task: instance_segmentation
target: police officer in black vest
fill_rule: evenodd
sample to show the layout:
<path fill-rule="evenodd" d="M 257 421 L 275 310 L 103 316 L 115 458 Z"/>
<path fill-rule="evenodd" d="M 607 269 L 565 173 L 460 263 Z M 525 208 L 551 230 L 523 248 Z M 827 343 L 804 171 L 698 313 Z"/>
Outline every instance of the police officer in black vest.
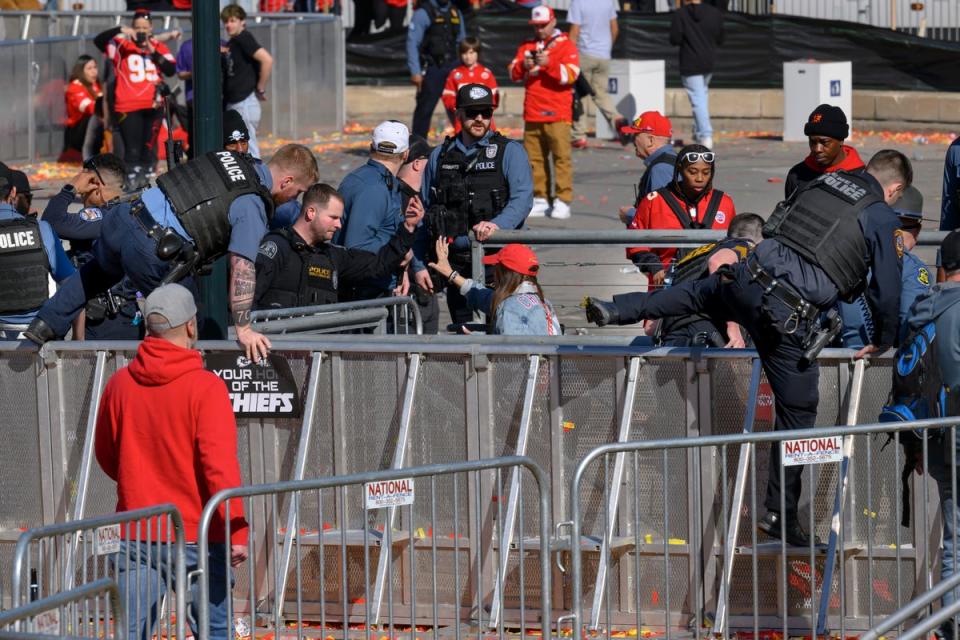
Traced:
<path fill-rule="evenodd" d="M 91 298 L 119 282 L 125 275 L 145 297 L 159 285 L 181 280 L 228 253 L 230 262 L 230 306 L 238 339 L 251 360 L 258 360 L 267 356 L 271 341 L 251 328 L 251 313 L 256 283 L 255 258 L 275 206 L 296 198 L 318 179 L 319 170 L 313 154 L 303 145 L 289 144 L 280 148 L 265 166 L 247 155 L 226 151 L 211 152 L 172 169 L 158 179 L 158 187 L 145 190 L 136 201 L 117 205 L 105 212 L 100 236 L 93 247 L 93 257 L 42 308 L 25 335 L 39 344 L 66 334 L 67 326 Z"/>
<path fill-rule="evenodd" d="M 529 159 L 521 143 L 507 138 L 490 128 L 494 105 L 493 95 L 488 87 L 469 83 L 458 90 L 456 115 L 462 126 L 460 134 L 449 138 L 432 152 L 424 174 L 421 189 L 431 247 L 440 236 L 451 239 L 450 262 L 456 273 L 470 274 L 470 241 L 467 234 L 472 230 L 479 241 L 484 241 L 499 229 L 516 229 L 522 227 L 533 205 L 533 183 Z M 447 301 L 453 323 L 460 324 L 472 321 L 472 314 L 458 288 L 448 283 Z M 415 281 L 423 289 L 433 291 L 434 287 L 425 268 L 415 273 Z M 422 263 L 434 261 L 425 255 L 417 255 Z"/>
<path fill-rule="evenodd" d="M 413 215 L 407 216 L 394 237 L 376 253 L 342 247 L 330 242 L 340 225 L 344 208 L 342 196 L 331 186 L 323 183 L 311 186 L 303 196 L 301 213 L 291 227 L 273 231 L 264 238 L 256 259 L 257 279 L 254 309 L 286 308 L 338 303 L 338 288 L 343 283 L 385 277 L 398 268 L 412 250 L 416 230 L 423 217 L 422 207 Z"/>
<path fill-rule="evenodd" d="M 466 35 L 466 27 L 463 14 L 450 0 L 422 0 L 409 23 L 406 45 L 408 67 L 412 83 L 417 88 L 416 104 L 412 125 L 412 133 L 428 138 L 433 111 L 442 94 L 447 77 L 453 69 L 459 65 L 459 43 Z"/>
<path fill-rule="evenodd" d="M 764 226 L 764 238 L 746 261 L 731 268 L 722 268 L 708 278 L 684 283 L 657 292 L 615 296 L 613 302 L 587 300 L 587 319 L 600 325 L 633 323 L 640 319 L 706 313 L 714 318 L 738 322 L 751 334 L 775 397 L 777 430 L 788 430 L 813 427 L 817 416 L 819 372 L 815 355 L 839 333 L 841 323 L 833 307 L 837 299 L 851 300 L 864 291 L 875 319 L 873 342 L 856 353 L 858 358 L 894 346 L 897 335 L 903 246 L 899 218 L 891 207 L 913 180 L 909 160 L 897 150 L 878 151 L 862 174 L 834 173 L 824 174 L 778 207 Z M 810 542 L 797 517 L 802 465 L 783 468 L 785 487 L 780 486 L 780 447 L 772 445 L 765 505 L 768 513 L 757 523 L 762 532 L 796 545 L 806 545 Z"/>

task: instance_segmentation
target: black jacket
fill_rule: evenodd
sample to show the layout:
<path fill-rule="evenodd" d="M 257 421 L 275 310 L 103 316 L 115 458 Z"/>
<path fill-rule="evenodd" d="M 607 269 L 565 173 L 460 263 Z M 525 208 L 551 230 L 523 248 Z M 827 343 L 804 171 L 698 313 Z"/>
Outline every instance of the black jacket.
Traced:
<path fill-rule="evenodd" d="M 714 67 L 716 46 L 722 44 L 724 39 L 723 18 L 721 11 L 714 7 L 706 4 L 692 4 L 684 6 L 673 13 L 671 25 L 670 44 L 680 47 L 679 56 L 679 68 L 681 76 L 701 75 L 712 73 Z"/>

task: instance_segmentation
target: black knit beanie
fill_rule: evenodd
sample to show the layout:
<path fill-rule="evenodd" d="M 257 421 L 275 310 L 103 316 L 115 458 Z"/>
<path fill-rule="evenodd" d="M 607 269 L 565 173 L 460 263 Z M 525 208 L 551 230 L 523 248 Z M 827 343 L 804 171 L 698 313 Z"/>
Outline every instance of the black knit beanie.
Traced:
<path fill-rule="evenodd" d="M 824 136 L 840 140 L 846 139 L 849 134 L 849 127 L 847 119 L 842 109 L 836 106 L 827 104 L 821 104 L 811 113 L 804 128 L 804 134 L 808 136 Z"/>

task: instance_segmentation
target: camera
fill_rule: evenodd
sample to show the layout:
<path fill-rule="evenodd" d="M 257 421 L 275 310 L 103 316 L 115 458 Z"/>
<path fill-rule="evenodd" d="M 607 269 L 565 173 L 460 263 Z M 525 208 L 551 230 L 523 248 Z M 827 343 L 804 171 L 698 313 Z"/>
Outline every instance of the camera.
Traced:
<path fill-rule="evenodd" d="M 137 32 L 135 35 L 135 41 L 138 46 L 143 47 L 147 42 L 147 34 L 144 32 Z"/>

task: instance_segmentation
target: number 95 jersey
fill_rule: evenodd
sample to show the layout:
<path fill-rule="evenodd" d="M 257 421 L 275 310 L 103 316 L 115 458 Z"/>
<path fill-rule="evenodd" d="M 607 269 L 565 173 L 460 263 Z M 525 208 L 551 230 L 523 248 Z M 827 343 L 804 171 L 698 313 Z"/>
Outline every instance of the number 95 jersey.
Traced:
<path fill-rule="evenodd" d="M 107 48 L 107 55 L 113 63 L 117 79 L 115 95 L 115 108 L 118 113 L 127 113 L 139 110 L 155 108 L 156 87 L 160 80 L 160 75 L 156 66 L 149 53 L 121 34 L 112 39 Z M 174 64 L 176 60 L 165 45 L 154 39 L 151 41 L 156 53 Z"/>

